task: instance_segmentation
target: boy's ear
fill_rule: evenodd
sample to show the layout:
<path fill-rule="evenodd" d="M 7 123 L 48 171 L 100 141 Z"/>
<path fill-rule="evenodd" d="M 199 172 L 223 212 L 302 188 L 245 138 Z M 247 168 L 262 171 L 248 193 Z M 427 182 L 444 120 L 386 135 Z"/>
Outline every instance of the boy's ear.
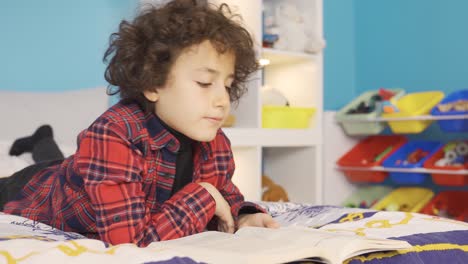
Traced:
<path fill-rule="evenodd" d="M 154 103 L 158 101 L 159 97 L 159 95 L 157 91 L 157 89 L 153 90 L 147 90 L 143 91 L 143 93 L 146 99 Z"/>

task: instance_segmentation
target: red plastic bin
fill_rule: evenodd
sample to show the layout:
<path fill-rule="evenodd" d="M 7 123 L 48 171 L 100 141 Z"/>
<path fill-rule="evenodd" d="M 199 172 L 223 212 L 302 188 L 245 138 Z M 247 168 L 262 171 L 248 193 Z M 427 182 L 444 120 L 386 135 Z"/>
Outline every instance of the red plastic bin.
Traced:
<path fill-rule="evenodd" d="M 450 186 L 461 186 L 468 185 L 468 176 L 463 174 L 458 175 L 454 174 L 435 173 L 431 175 L 433 182 L 439 185 Z M 435 169 L 451 171 L 468 170 L 468 161 L 465 161 L 464 166 L 443 166 L 445 167 L 436 166 L 435 163 L 439 160 L 444 157 L 444 145 L 437 150 L 435 154 L 428 158 L 424 164 L 424 168 L 431 169 Z"/>
<path fill-rule="evenodd" d="M 377 136 L 370 136 L 356 144 L 353 148 L 341 157 L 337 162 L 338 165 L 343 167 L 368 168 L 375 166 L 380 166 L 383 161 L 407 142 L 407 138 L 405 136 L 397 135 L 381 135 Z M 369 171 L 349 170 L 343 169 L 345 175 L 350 182 L 360 182 L 379 183 L 385 180 L 388 175 L 388 172 L 378 171 Z"/>
<path fill-rule="evenodd" d="M 465 204 L 468 199 L 468 191 L 444 191 L 435 196 L 421 211 L 421 213 L 449 218 L 458 220 L 468 222 L 468 206 Z"/>

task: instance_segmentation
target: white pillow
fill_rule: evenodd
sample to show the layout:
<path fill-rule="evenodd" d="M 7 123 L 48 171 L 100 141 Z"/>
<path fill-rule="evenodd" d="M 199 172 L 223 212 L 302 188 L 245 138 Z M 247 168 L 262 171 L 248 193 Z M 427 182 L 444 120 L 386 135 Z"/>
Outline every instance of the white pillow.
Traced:
<path fill-rule="evenodd" d="M 31 155 L 24 154 L 18 157 L 12 156 L 9 155 L 9 150 L 13 141 L 0 141 L 0 178 L 5 177 L 9 177 L 14 173 L 34 163 L 33 162 Z"/>
<path fill-rule="evenodd" d="M 76 137 L 82 130 L 87 128 L 92 122 L 108 108 L 109 99 L 106 93 L 106 87 L 97 87 L 99 88 L 83 89 L 70 91 L 52 92 L 30 92 L 0 91 L 0 122 L 3 126 L 0 130 L 0 140 L 12 141 L 20 137 L 29 136 L 41 125 L 46 124 L 50 124 L 54 131 L 54 137 L 59 145 L 72 146 L 73 149 L 76 145 Z"/>
<path fill-rule="evenodd" d="M 9 177 L 14 173 L 26 167 L 35 163 L 30 152 L 21 154 L 20 156 L 9 156 L 9 150 L 13 142 L 14 141 L 0 141 L 0 178 L 5 177 Z M 66 158 L 67 157 L 75 153 L 76 147 L 67 146 L 63 145 L 59 145 L 59 148 Z"/>

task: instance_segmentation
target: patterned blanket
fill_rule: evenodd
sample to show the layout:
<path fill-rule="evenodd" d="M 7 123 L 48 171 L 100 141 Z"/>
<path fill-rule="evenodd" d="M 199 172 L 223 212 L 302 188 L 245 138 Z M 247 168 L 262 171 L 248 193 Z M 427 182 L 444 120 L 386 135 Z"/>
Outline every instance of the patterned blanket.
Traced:
<path fill-rule="evenodd" d="M 350 259 L 346 262 L 351 264 L 362 263 L 380 264 L 387 263 L 468 263 L 468 223 L 414 213 L 396 212 L 380 212 L 371 210 L 325 206 L 314 206 L 305 204 L 289 203 L 260 203 L 283 226 L 303 226 L 336 232 L 353 234 L 359 236 L 400 239 L 408 241 L 413 247 L 405 250 L 375 253 L 360 256 Z M 49 226 L 20 217 L 0 213 L 0 263 L 96 263 L 108 261 L 108 263 L 160 263 L 183 264 L 196 263 L 195 261 L 171 250 L 157 250 L 153 247 L 139 248 L 131 244 L 112 246 L 97 240 L 87 239 L 79 234 L 60 231 Z"/>

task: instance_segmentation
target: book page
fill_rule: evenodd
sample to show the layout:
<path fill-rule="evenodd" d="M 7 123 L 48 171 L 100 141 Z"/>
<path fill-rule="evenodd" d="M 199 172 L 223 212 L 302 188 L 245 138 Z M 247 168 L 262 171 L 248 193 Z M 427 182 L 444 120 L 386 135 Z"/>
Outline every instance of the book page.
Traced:
<path fill-rule="evenodd" d="M 248 227 L 239 234 L 231 234 L 212 231 L 205 232 L 182 238 L 168 241 L 153 243 L 149 246 L 168 249 L 175 251 L 199 261 L 211 263 L 256 263 L 283 263 L 313 256 L 320 256 L 320 250 L 304 245 L 302 241 L 289 241 L 291 238 L 283 238 L 279 232 L 274 232 L 263 235 L 265 230 L 275 231 L 273 229 L 259 228 L 252 228 Z"/>
<path fill-rule="evenodd" d="M 362 253 L 390 249 L 398 249 L 405 248 L 410 245 L 403 241 L 395 241 L 383 239 L 369 239 L 353 235 L 336 233 L 308 228 L 287 227 L 276 229 L 271 229 L 255 227 L 245 227 L 233 234 L 211 231 L 201 233 L 178 239 L 150 244 L 175 251 L 199 261 L 213 263 L 281 263 L 313 257 L 319 257 L 331 263 L 340 263 L 348 258 Z"/>

